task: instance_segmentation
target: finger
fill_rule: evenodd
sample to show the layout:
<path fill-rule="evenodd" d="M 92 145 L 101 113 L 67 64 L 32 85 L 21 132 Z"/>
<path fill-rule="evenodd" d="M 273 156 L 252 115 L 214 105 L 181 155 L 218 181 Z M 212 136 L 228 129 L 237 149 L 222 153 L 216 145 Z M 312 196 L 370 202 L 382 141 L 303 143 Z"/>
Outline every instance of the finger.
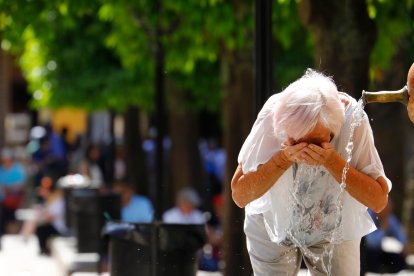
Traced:
<path fill-rule="evenodd" d="M 296 153 L 297 152 L 301 151 L 303 149 L 308 146 L 308 144 L 304 142 L 301 142 L 301 143 L 291 146 L 292 151 Z"/>
<path fill-rule="evenodd" d="M 296 144 L 295 145 L 295 140 L 291 138 L 289 138 L 283 142 L 282 145 L 283 146 L 294 146 L 299 144 Z M 302 143 L 298 143 L 300 144 Z"/>
<path fill-rule="evenodd" d="M 290 147 L 290 154 L 293 160 L 296 162 L 300 160 L 301 156 L 305 149 L 306 149 L 307 145 L 306 143 L 303 143 L 293 146 Z"/>
<path fill-rule="evenodd" d="M 328 149 L 332 149 L 334 148 L 332 144 L 328 142 L 323 142 L 321 145 L 322 148 L 326 150 Z"/>
<path fill-rule="evenodd" d="M 319 146 L 314 144 L 310 144 L 309 143 L 308 148 L 311 150 L 319 154 L 319 155 L 323 155 L 326 149 L 321 146 L 323 145 Z"/>
<path fill-rule="evenodd" d="M 302 154 L 302 157 L 306 157 L 308 156 L 314 160 L 319 162 L 320 160 L 321 162 L 321 154 L 316 152 L 311 149 L 307 147 L 308 148 L 305 148 Z"/>
<path fill-rule="evenodd" d="M 305 153 L 302 153 L 301 157 L 300 158 L 300 162 L 305 163 L 309 165 L 314 165 L 318 164 L 318 161 L 316 160 L 311 156 Z"/>
<path fill-rule="evenodd" d="M 288 157 L 291 158 L 299 152 L 303 150 L 307 145 L 307 143 L 302 143 L 290 146 L 283 143 L 281 146 L 281 150 L 283 150 Z"/>
<path fill-rule="evenodd" d="M 286 142 L 287 145 L 291 146 L 295 144 L 295 140 L 292 138 L 288 138 L 288 140 Z"/>

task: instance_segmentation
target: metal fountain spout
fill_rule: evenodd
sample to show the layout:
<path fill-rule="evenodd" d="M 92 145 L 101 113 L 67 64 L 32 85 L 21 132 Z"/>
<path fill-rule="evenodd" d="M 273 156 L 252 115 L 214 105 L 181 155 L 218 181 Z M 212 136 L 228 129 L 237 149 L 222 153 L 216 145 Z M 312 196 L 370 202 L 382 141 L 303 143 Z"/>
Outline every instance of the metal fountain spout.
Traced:
<path fill-rule="evenodd" d="M 369 92 L 364 90 L 362 93 L 362 99 L 365 104 L 377 102 L 378 103 L 399 102 L 407 106 L 407 111 L 410 119 L 414 124 L 414 62 L 410 68 L 407 75 L 407 84 L 402 89 L 393 91 L 387 91 Z"/>

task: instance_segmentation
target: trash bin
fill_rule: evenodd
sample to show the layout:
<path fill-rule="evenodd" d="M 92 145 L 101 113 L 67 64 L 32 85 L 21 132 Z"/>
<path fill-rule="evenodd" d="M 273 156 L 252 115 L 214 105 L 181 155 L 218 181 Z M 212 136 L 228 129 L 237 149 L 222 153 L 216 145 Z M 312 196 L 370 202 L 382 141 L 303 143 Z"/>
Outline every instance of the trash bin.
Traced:
<path fill-rule="evenodd" d="M 121 215 L 121 204 L 120 195 L 111 193 L 103 194 L 99 194 L 98 190 L 94 189 L 78 189 L 72 191 L 69 204 L 71 212 L 70 216 L 72 225 L 71 229 L 77 241 L 77 248 L 79 253 L 87 253 L 96 252 L 101 253 L 104 249 L 104 244 L 101 233 L 107 219 L 112 219 L 119 220 Z"/>
<path fill-rule="evenodd" d="M 60 183 L 64 190 L 65 200 L 65 214 L 66 222 L 73 236 L 75 236 L 77 243 L 77 249 L 79 253 L 90 253 L 95 252 L 99 253 L 105 250 L 105 244 L 101 236 L 102 230 L 106 220 L 119 220 L 121 216 L 121 202 L 120 195 L 112 193 L 100 193 L 97 187 L 93 187 L 87 180 L 78 178 L 75 182 L 73 176 L 64 178 Z"/>
<path fill-rule="evenodd" d="M 72 229 L 71 212 L 72 214 L 71 208 L 71 204 L 69 204 L 71 200 L 72 192 L 75 190 L 93 188 L 98 188 L 90 180 L 90 179 L 80 174 L 71 174 L 73 175 L 68 175 L 60 178 L 57 182 L 60 188 L 62 188 L 64 194 L 65 208 L 65 224 L 68 229 Z"/>
<path fill-rule="evenodd" d="M 199 251 L 206 242 L 205 226 L 192 224 L 188 225 L 180 224 L 166 224 L 160 223 L 144 224 L 116 223 L 108 223 L 105 228 L 105 233 L 109 238 L 109 271 L 111 276 L 133 276 L 137 275 L 144 276 L 160 276 L 164 275 L 173 276 L 196 276 Z"/>

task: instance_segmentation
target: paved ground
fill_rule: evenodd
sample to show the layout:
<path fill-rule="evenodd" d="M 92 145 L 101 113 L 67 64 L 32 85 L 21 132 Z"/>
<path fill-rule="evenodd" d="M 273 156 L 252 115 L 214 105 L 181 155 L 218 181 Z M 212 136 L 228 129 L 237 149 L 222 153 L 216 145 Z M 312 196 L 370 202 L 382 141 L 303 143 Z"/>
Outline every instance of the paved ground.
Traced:
<path fill-rule="evenodd" d="M 54 260 L 48 257 L 39 256 L 37 242 L 33 237 L 26 241 L 22 239 L 13 239 L 3 238 L 1 241 L 0 262 L 0 275 L 9 276 L 59 276 L 58 268 Z"/>
<path fill-rule="evenodd" d="M 6 236 L 1 239 L 0 262 L 0 276 L 65 276 L 57 261 L 51 257 L 39 256 L 39 249 L 37 244 L 37 240 L 33 237 L 25 241 L 19 236 Z M 196 276 L 222 276 L 222 273 L 211 273 L 199 271 Z M 401 272 L 397 274 L 385 274 L 387 275 L 414 276 L 414 272 L 407 271 L 405 272 Z M 97 273 L 84 273 L 78 272 L 71 275 L 74 276 L 97 276 Z M 302 269 L 297 276 L 307 276 L 307 271 Z M 379 276 L 379 274 L 368 273 L 364 276 Z M 109 276 L 108 272 L 100 276 Z"/>
<path fill-rule="evenodd" d="M 4 236 L 1 240 L 0 261 L 0 276 L 67 276 L 63 272 L 58 262 L 54 258 L 43 256 L 38 255 L 39 249 L 35 237 L 32 237 L 25 241 L 19 236 Z M 80 272 L 72 273 L 72 276 L 97 276 L 97 273 Z M 223 276 L 219 273 L 211 273 L 200 271 L 196 276 Z M 102 276 L 109 276 L 108 272 L 101 275 Z"/>

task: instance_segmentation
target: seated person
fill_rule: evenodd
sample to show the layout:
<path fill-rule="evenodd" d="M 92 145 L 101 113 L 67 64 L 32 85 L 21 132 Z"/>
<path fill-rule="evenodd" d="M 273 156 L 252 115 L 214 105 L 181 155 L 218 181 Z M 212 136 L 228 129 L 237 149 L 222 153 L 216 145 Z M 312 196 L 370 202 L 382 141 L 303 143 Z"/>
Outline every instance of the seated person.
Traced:
<path fill-rule="evenodd" d="M 205 224 L 205 219 L 203 213 L 197 209 L 201 202 L 199 196 L 195 190 L 189 187 L 187 187 L 182 189 L 177 193 L 176 198 L 176 206 L 164 212 L 162 219 L 164 223 L 179 224 Z"/>
<path fill-rule="evenodd" d="M 24 198 L 24 190 L 27 176 L 23 165 L 14 158 L 14 151 L 10 148 L 3 148 L 1 152 L 0 169 L 0 234 L 5 233 L 14 234 L 18 232 L 18 224 L 15 217 L 15 211 L 20 208 Z"/>
<path fill-rule="evenodd" d="M 148 223 L 152 222 L 154 214 L 153 206 L 150 200 L 146 196 L 136 194 L 133 186 L 123 182 L 115 183 L 112 189 L 114 193 L 120 194 L 121 198 L 121 203 L 122 207 L 121 212 L 121 220 L 125 222 L 136 223 Z"/>
<path fill-rule="evenodd" d="M 213 198 L 213 212 L 207 216 L 206 226 L 207 242 L 204 246 L 203 249 L 202 255 L 199 261 L 199 269 L 206 271 L 219 271 L 222 267 L 222 249 L 223 231 L 222 226 L 224 206 L 224 199 L 222 194 L 216 194 Z"/>
<path fill-rule="evenodd" d="M 23 225 L 21 232 L 24 238 L 27 238 L 34 233 L 35 233 L 38 239 L 41 252 L 41 254 L 50 255 L 50 249 L 48 245 L 49 238 L 56 236 L 63 236 L 68 234 L 68 230 L 65 224 L 65 204 L 62 189 L 58 188 L 51 178 L 45 175 L 41 180 L 40 186 L 38 189 L 39 196 L 43 199 L 44 205 L 36 205 L 32 207 L 35 212 L 35 217 L 31 220 L 26 220 Z"/>
<path fill-rule="evenodd" d="M 369 211 L 378 229 L 365 237 L 366 262 L 367 270 L 371 272 L 383 273 L 396 273 L 406 268 L 406 263 L 405 261 L 407 244 L 408 240 L 405 232 L 397 217 L 392 212 L 392 204 L 391 199 L 385 209 L 381 213 L 376 214 L 370 210 Z M 387 238 L 393 242 L 395 248 L 388 248 L 384 242 Z"/>

